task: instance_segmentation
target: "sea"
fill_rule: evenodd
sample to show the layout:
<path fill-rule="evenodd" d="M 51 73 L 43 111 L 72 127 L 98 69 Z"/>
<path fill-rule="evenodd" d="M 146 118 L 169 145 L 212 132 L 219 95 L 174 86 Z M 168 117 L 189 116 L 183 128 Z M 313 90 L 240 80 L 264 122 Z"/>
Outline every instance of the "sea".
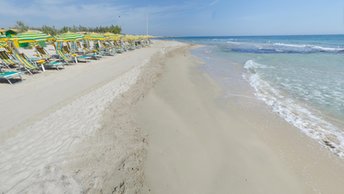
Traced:
<path fill-rule="evenodd" d="M 193 53 L 206 62 L 203 69 L 225 87 L 232 81 L 231 76 L 241 77 L 252 89 L 256 98 L 262 101 L 276 114 L 308 136 L 321 144 L 339 157 L 344 158 L 344 35 L 295 35 L 291 36 L 238 36 L 216 37 L 190 37 L 164 38 L 185 42 L 204 45 Z M 232 70 L 234 65 L 239 65 L 242 71 L 234 76 Z"/>

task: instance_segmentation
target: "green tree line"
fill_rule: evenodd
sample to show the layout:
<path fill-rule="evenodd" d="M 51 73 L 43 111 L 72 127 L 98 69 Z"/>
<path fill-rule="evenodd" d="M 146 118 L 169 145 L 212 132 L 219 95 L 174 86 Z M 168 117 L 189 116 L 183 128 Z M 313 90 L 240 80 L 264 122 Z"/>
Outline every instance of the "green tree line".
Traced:
<path fill-rule="evenodd" d="M 61 28 L 57 28 L 54 26 L 43 25 L 42 27 L 30 27 L 23 22 L 21 21 L 17 21 L 15 28 L 19 30 L 19 32 L 24 32 L 30 29 L 35 30 L 39 30 L 47 34 L 54 35 L 67 32 L 92 32 L 103 33 L 110 32 L 116 34 L 121 34 L 122 30 L 120 26 L 116 25 L 104 26 L 93 27 L 89 27 L 81 26 L 82 25 L 76 26 L 74 25 L 70 27 L 71 26 L 65 26 Z"/>

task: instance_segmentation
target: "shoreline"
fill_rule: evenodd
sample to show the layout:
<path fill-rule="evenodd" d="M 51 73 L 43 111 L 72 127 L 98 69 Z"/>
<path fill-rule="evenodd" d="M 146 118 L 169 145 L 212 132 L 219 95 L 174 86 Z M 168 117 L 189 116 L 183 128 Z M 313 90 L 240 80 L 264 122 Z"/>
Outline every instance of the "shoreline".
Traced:
<path fill-rule="evenodd" d="M 226 193 L 230 192 L 241 193 L 339 193 L 344 184 L 344 165 L 342 160 L 275 114 L 262 102 L 255 98 L 253 94 L 249 94 L 251 98 L 247 98 L 247 90 L 236 90 L 232 88 L 235 92 L 245 92 L 244 95 L 236 95 L 224 99 L 222 90 L 215 81 L 199 69 L 199 60 L 192 56 L 189 51 L 177 51 L 166 59 L 166 68 L 161 79 L 138 106 L 136 116 L 139 123 L 148 133 L 149 141 L 146 169 L 147 182 L 153 193 Z"/>

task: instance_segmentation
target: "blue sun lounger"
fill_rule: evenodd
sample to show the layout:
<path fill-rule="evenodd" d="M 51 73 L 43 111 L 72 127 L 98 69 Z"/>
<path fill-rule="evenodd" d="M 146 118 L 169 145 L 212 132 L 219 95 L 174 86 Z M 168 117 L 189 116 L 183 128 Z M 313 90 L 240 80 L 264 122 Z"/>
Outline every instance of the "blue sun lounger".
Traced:
<path fill-rule="evenodd" d="M 11 79 L 18 78 L 21 80 L 22 80 L 22 77 L 20 72 L 10 71 L 6 71 L 4 72 L 0 72 L 0 79 L 6 79 L 8 83 L 12 85 Z"/>

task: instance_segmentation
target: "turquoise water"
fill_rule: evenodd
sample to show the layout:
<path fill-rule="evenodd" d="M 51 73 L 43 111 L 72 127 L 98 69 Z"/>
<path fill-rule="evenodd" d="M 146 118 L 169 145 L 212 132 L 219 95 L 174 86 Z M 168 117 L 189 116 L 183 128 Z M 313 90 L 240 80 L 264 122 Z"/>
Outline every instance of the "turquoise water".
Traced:
<path fill-rule="evenodd" d="M 308 136 L 314 139 L 337 155 L 344 158 L 344 54 L 344 35 L 322 35 L 318 36 L 274 36 L 252 37 L 199 37 L 177 38 L 177 40 L 206 45 L 200 53 L 203 53 L 203 59 L 207 61 L 222 61 L 217 65 L 212 63 L 211 68 L 205 69 L 214 76 L 221 82 L 225 83 L 233 62 L 242 66 L 243 70 L 241 77 L 254 89 L 256 97 L 266 103 L 274 112 L 299 129 Z M 229 63 L 222 63 L 227 60 Z"/>

